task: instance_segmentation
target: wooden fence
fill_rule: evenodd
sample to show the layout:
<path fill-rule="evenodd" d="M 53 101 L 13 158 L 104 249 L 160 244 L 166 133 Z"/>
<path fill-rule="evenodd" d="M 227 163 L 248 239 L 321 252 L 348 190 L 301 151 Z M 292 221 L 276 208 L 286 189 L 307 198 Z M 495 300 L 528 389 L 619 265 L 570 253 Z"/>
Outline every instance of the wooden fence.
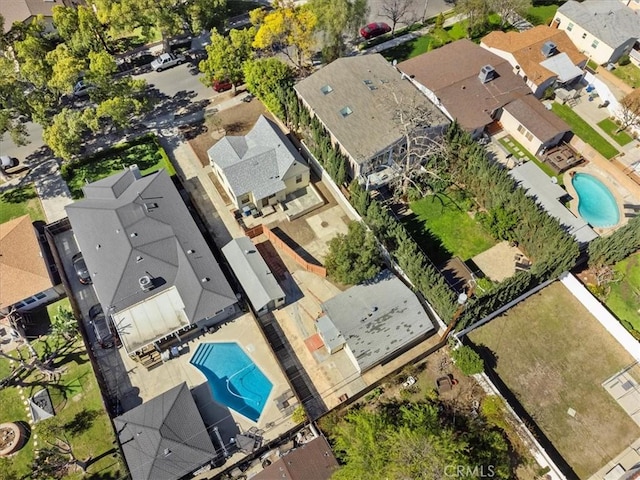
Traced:
<path fill-rule="evenodd" d="M 280 249 L 306 270 L 324 278 L 328 275 L 324 267 L 310 263 L 304 259 L 271 230 L 267 226 L 259 225 L 244 231 L 249 238 L 254 238 L 262 234 L 264 234 L 276 247 Z"/>

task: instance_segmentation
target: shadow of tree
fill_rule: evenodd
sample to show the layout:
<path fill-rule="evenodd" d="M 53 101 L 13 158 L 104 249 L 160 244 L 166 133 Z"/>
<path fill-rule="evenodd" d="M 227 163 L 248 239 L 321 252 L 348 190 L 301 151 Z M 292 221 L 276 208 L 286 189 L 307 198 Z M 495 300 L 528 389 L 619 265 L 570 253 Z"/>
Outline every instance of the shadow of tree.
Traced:
<path fill-rule="evenodd" d="M 76 435 L 81 433 L 89 429 L 92 425 L 95 419 L 99 416 L 101 412 L 97 410 L 88 409 L 84 409 L 79 412 L 68 422 L 63 425 L 63 429 L 72 435 Z"/>
<path fill-rule="evenodd" d="M 7 203 L 22 203 L 37 197 L 37 194 L 34 189 L 27 185 L 22 186 L 8 190 L 0 195 L 1 200 Z"/>

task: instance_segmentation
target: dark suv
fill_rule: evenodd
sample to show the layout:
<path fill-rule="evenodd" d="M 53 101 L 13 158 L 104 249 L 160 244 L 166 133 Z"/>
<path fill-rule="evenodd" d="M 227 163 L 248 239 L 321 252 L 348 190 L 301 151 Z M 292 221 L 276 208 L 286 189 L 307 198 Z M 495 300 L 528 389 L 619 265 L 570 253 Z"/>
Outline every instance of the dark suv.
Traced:
<path fill-rule="evenodd" d="M 96 304 L 89 309 L 89 318 L 96 336 L 96 339 L 101 348 L 111 348 L 115 346 L 115 339 L 108 322 L 100 305 Z"/>
<path fill-rule="evenodd" d="M 81 253 L 76 253 L 72 258 L 73 265 L 77 276 L 80 283 L 84 285 L 88 285 L 92 283 L 91 277 L 89 273 L 85 262 Z"/>

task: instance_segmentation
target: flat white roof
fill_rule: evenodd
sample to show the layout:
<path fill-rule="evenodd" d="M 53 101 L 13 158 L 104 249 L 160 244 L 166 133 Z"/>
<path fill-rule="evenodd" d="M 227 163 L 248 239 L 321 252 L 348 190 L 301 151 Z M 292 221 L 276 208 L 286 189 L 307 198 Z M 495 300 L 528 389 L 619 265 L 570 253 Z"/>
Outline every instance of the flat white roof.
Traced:
<path fill-rule="evenodd" d="M 129 354 L 160 338 L 170 336 L 172 333 L 190 325 L 190 323 L 184 310 L 185 306 L 176 287 L 173 286 L 159 294 L 118 312 L 112 316 L 118 333 L 124 347 Z"/>

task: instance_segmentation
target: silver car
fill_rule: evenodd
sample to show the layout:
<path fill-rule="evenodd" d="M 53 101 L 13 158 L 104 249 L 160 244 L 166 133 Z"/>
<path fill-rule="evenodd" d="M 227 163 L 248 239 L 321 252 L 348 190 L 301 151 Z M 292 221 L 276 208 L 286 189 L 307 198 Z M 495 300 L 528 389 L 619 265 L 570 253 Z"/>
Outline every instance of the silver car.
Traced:
<path fill-rule="evenodd" d="M 185 56 L 178 54 L 172 54 L 164 53 L 151 62 L 151 68 L 155 71 L 159 72 L 166 69 L 171 68 L 177 65 L 184 63 L 186 60 Z"/>

